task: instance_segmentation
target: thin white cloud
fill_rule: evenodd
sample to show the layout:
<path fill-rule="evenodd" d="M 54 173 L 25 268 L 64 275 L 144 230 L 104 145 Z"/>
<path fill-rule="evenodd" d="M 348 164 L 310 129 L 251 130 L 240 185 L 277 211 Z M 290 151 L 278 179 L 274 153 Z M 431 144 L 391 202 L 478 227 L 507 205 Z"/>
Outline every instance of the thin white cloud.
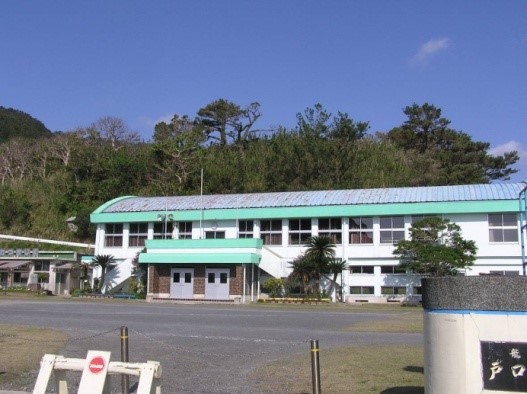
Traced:
<path fill-rule="evenodd" d="M 155 119 L 148 117 L 140 117 L 137 119 L 137 123 L 142 127 L 144 128 L 148 128 L 152 130 L 154 129 L 155 125 L 161 122 L 170 123 L 171 119 L 173 118 L 174 114 L 166 114 L 168 115 L 159 116 L 159 117 Z"/>
<path fill-rule="evenodd" d="M 438 39 L 432 39 L 422 45 L 417 52 L 411 59 L 411 63 L 415 65 L 426 65 L 430 60 L 433 57 L 438 53 L 444 51 L 448 49 L 450 45 L 449 38 L 440 38 Z"/>
<path fill-rule="evenodd" d="M 159 117 L 155 120 L 153 124 L 154 126 L 159 123 L 164 122 L 168 124 L 169 124 L 174 116 L 174 114 L 172 113 L 170 114 L 169 114 Z"/>
<path fill-rule="evenodd" d="M 512 140 L 497 146 L 490 149 L 488 153 L 494 156 L 501 155 L 507 152 L 514 151 L 518 152 L 519 159 L 517 163 L 512 167 L 519 170 L 519 173 L 513 177 L 520 179 L 527 179 L 527 147 L 516 141 Z"/>
<path fill-rule="evenodd" d="M 501 155 L 507 152 L 513 151 L 517 151 L 521 159 L 527 159 L 527 147 L 523 147 L 519 142 L 512 140 L 494 147 L 489 150 L 489 154 L 494 155 Z"/>

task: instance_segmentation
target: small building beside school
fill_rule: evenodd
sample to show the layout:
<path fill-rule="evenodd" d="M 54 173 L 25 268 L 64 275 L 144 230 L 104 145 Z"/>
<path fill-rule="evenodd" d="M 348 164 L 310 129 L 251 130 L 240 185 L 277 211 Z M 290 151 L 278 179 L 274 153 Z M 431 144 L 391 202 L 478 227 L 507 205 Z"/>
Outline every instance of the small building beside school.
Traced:
<path fill-rule="evenodd" d="M 413 223 L 428 216 L 440 216 L 458 224 L 465 239 L 475 240 L 478 250 L 475 265 L 461 274 L 468 275 L 522 275 L 522 262 L 519 195 L 526 187 L 526 183 L 495 183 L 497 184 L 292 192 L 162 197 L 125 196 L 107 202 L 92 213 L 91 221 L 97 225 L 95 255 L 112 255 L 119 264 L 106 275 L 107 286 L 124 289 L 137 263 L 145 265 L 148 274 L 147 299 L 208 300 L 254 301 L 260 296 L 262 283 L 268 278 L 285 278 L 291 273 L 291 262 L 306 250 L 305 244 L 310 236 L 329 236 L 336 246 L 336 256 L 347 262 L 348 268 L 337 281 L 341 285 L 347 302 L 380 302 L 395 301 L 420 294 L 420 276 L 399 270 L 399 261 L 393 256 L 394 244 L 403 239 L 409 239 L 409 230 Z"/>
<path fill-rule="evenodd" d="M 72 290 L 82 288 L 84 281 L 89 282 L 91 270 L 88 266 L 80 264 L 81 256 L 75 251 L 44 251 L 37 249 L 0 249 L 0 288 L 5 289 L 19 288 L 46 291 L 55 295 L 65 295 L 70 294 Z"/>

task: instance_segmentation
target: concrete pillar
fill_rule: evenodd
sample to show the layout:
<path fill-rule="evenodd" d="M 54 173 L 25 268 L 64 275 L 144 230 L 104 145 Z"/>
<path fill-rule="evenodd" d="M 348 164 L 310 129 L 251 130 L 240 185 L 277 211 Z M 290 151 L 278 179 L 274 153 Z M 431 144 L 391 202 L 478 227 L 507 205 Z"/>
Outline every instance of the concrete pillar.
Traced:
<path fill-rule="evenodd" d="M 422 280 L 424 316 L 425 391 L 428 394 L 454 394 L 527 392 L 527 277 L 487 276 L 453 277 L 427 278 Z"/>

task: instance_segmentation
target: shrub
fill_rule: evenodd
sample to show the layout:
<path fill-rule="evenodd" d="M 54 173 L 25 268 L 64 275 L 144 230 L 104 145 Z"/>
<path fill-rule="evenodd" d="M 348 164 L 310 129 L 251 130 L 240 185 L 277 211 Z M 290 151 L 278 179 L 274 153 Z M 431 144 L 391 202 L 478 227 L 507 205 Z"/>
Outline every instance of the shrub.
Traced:
<path fill-rule="evenodd" d="M 284 279 L 278 278 L 270 278 L 265 281 L 262 286 L 263 290 L 269 293 L 271 298 L 276 298 L 281 297 L 283 296 L 284 288 L 284 283 L 285 283 Z"/>
<path fill-rule="evenodd" d="M 84 292 L 80 289 L 74 289 L 71 294 L 72 297 L 78 297 Z"/>

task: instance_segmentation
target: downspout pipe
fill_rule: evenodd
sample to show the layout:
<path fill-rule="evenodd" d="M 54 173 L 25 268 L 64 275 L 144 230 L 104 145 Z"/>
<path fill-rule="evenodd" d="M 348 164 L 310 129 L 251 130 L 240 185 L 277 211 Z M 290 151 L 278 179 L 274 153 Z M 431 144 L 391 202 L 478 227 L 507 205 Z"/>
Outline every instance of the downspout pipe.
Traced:
<path fill-rule="evenodd" d="M 523 276 L 526 276 L 526 271 L 527 261 L 525 247 L 526 240 L 527 234 L 527 184 L 519 194 L 519 205 L 520 227 L 521 250 L 522 254 L 522 268 Z"/>

